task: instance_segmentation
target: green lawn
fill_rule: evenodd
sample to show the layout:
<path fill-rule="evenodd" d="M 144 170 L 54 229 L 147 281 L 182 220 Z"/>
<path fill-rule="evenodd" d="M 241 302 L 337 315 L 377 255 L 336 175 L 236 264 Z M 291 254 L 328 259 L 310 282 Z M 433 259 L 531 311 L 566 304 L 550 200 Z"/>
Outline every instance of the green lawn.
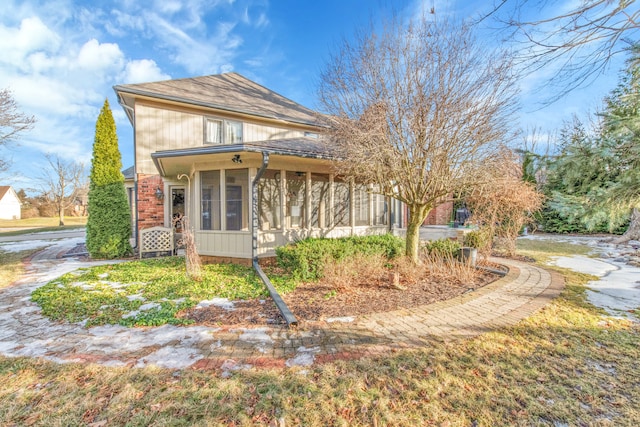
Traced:
<path fill-rule="evenodd" d="M 110 368 L 89 364 L 57 364 L 30 358 L 0 358 L 0 425 L 185 426 L 233 425 L 382 426 L 432 425 L 437 426 L 517 426 L 544 425 L 640 426 L 640 371 L 637 366 L 640 355 L 640 329 L 627 321 L 602 318 L 603 313 L 586 302 L 584 284 L 592 277 L 560 270 L 567 280 L 566 290 L 543 310 L 514 326 L 462 342 L 435 343 L 421 350 L 401 351 L 381 357 L 331 363 L 301 370 L 266 369 L 236 372 L 229 378 L 221 378 L 216 373 L 187 370 L 176 372 L 157 369 Z M 523 247 L 527 255 L 539 259 L 573 250 L 563 245 L 556 251 L 549 245 Z"/>
<path fill-rule="evenodd" d="M 158 326 L 164 324 L 189 324 L 188 320 L 176 317 L 180 310 L 192 307 L 200 301 L 215 298 L 225 298 L 236 300 L 268 297 L 268 292 L 252 268 L 233 264 L 218 264 L 202 266 L 202 280 L 196 281 L 186 275 L 185 258 L 177 257 L 132 261 L 123 263 L 93 267 L 66 274 L 37 289 L 32 295 L 32 300 L 40 305 L 44 314 L 53 320 L 63 320 L 71 322 L 85 321 L 87 326 L 110 324 L 120 324 L 126 326 Z M 272 276 L 280 293 L 294 286 L 292 282 Z M 133 315 L 128 315 L 138 309 L 144 304 L 150 308 Z"/>

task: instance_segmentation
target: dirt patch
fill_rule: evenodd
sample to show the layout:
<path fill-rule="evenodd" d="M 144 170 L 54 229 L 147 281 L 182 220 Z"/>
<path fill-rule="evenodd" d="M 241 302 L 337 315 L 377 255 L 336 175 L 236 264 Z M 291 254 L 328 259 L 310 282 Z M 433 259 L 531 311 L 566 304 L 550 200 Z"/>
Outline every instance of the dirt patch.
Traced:
<path fill-rule="evenodd" d="M 399 283 L 404 289 L 393 288 L 389 276 L 375 278 L 367 277 L 361 281 L 356 281 L 346 286 L 337 287 L 328 280 L 301 284 L 293 291 L 281 296 L 302 326 L 306 322 L 316 322 L 338 317 L 352 317 L 419 306 L 450 299 L 475 290 L 495 280 L 501 276 L 487 272 L 479 272 L 471 283 L 460 283 L 453 280 L 422 278 L 411 283 Z M 235 301 L 233 309 L 215 306 L 203 308 L 193 308 L 181 313 L 180 317 L 191 319 L 200 325 L 215 326 L 229 325 L 238 326 L 251 326 L 280 325 L 285 323 L 272 299 L 257 300 Z"/>

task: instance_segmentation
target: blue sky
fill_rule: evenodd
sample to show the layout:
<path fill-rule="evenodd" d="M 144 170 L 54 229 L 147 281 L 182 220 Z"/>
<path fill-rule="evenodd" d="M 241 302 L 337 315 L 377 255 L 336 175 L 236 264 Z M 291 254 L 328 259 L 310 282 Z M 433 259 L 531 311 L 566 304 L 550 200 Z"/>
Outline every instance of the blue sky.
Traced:
<path fill-rule="evenodd" d="M 415 15 L 425 8 L 435 7 L 437 13 L 470 16 L 489 7 L 493 1 L 433 0 L 339 0 L 308 1 L 294 0 L 118 0 L 114 1 L 48 0 L 4 0 L 0 13 L 0 87 L 9 87 L 24 113 L 36 116 L 38 121 L 34 129 L 0 151 L 3 158 L 13 160 L 12 169 L 0 175 L 2 185 L 10 184 L 17 188 L 38 188 L 37 180 L 46 166 L 45 153 L 57 154 L 64 159 L 90 163 L 96 118 L 105 98 L 109 99 L 115 116 L 124 168 L 133 164 L 132 129 L 114 95 L 112 85 L 214 74 L 231 71 L 238 72 L 295 101 L 312 108 L 317 108 L 315 97 L 316 79 L 329 54 L 343 37 L 349 37 L 357 27 L 388 14 L 392 7 L 405 16 Z M 513 126 L 538 127 L 545 133 L 557 128 L 574 113 L 583 114 L 598 107 L 601 100 L 616 84 L 617 66 L 587 89 L 577 91 L 550 107 L 539 109 L 539 103 L 549 91 L 544 81 L 550 70 L 545 70 L 522 81 L 524 111 Z M 575 1 L 558 2 L 569 6 Z"/>

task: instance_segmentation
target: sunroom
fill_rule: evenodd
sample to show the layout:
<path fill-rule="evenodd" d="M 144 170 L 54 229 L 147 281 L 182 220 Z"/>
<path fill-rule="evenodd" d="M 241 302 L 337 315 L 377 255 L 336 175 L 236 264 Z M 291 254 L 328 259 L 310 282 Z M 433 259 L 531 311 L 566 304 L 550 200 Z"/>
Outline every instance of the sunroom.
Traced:
<path fill-rule="evenodd" d="M 325 145 L 315 138 L 302 138 L 210 146 L 179 150 L 169 150 L 153 153 L 152 158 L 163 179 L 165 194 L 171 194 L 171 203 L 165 204 L 167 219 L 178 213 L 187 215 L 194 233 L 198 252 L 205 261 L 250 261 L 254 256 L 270 257 L 275 255 L 275 248 L 306 237 L 339 237 L 352 235 L 379 234 L 389 231 L 394 223 L 400 227 L 399 204 L 375 192 L 375 188 L 350 181 L 333 173 L 332 158 Z M 184 188 L 185 198 L 175 197 L 177 189 Z M 183 212 L 175 205 L 183 202 Z"/>

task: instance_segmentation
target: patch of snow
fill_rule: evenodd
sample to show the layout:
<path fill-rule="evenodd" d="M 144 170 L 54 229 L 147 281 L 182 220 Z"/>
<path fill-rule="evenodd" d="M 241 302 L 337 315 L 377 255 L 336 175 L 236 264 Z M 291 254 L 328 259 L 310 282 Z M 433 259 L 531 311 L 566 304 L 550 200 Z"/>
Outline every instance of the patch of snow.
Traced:
<path fill-rule="evenodd" d="M 229 378 L 232 374 L 233 371 L 246 370 L 250 369 L 253 366 L 249 364 L 242 364 L 232 359 L 226 359 L 223 363 L 220 369 L 224 372 L 220 373 L 223 378 Z"/>
<path fill-rule="evenodd" d="M 145 299 L 141 294 L 136 294 L 132 295 L 129 295 L 125 297 L 130 301 L 146 301 L 146 297 Z"/>
<path fill-rule="evenodd" d="M 17 252 L 27 250 L 31 250 L 43 248 L 49 246 L 53 244 L 53 242 L 44 240 L 27 240 L 29 241 L 10 242 L 0 243 L 0 250 L 7 252 Z"/>
<path fill-rule="evenodd" d="M 140 359 L 135 366 L 139 368 L 149 366 L 156 366 L 169 369 L 182 369 L 190 366 L 204 357 L 197 349 L 193 348 L 170 346 L 165 346 L 150 354 Z"/>
<path fill-rule="evenodd" d="M 268 330 L 264 328 L 257 328 L 255 329 L 240 329 L 242 332 L 238 338 L 239 340 L 247 342 L 254 344 L 256 349 L 263 353 L 267 353 L 268 349 L 272 348 L 274 341 L 272 337 L 268 334 Z"/>
<path fill-rule="evenodd" d="M 353 316 L 346 316 L 344 317 L 339 317 L 327 318 L 326 321 L 328 323 L 339 322 L 346 323 L 350 323 L 355 321 L 355 317 Z"/>
<path fill-rule="evenodd" d="M 9 355 L 9 353 L 19 345 L 18 343 L 10 341 L 0 341 L 0 352 L 5 355 Z"/>
<path fill-rule="evenodd" d="M 321 348 L 317 347 L 307 348 L 302 346 L 297 349 L 296 355 L 292 358 L 286 360 L 285 364 L 287 367 L 302 366 L 309 366 L 313 365 L 315 358 L 315 354 L 319 352 Z"/>
<path fill-rule="evenodd" d="M 606 275 L 609 273 L 618 269 L 618 267 L 604 261 L 580 255 L 575 255 L 573 256 L 565 256 L 553 257 L 549 264 L 579 272 L 593 275 L 601 277 Z"/>
<path fill-rule="evenodd" d="M 215 298 L 213 299 L 200 301 L 196 306 L 197 310 L 198 309 L 206 308 L 212 305 L 219 307 L 226 310 L 231 311 L 235 310 L 235 306 L 234 303 L 226 298 Z"/>
<path fill-rule="evenodd" d="M 160 307 L 160 304 L 152 302 L 151 303 L 147 303 L 140 306 L 138 310 L 134 310 L 130 312 L 126 313 L 122 315 L 122 318 L 125 319 L 137 316 L 139 314 L 144 311 L 149 311 Z"/>
<path fill-rule="evenodd" d="M 587 298 L 590 303 L 607 311 L 609 315 L 628 319 L 634 321 L 638 320 L 629 311 L 640 308 L 640 289 L 636 286 L 640 278 L 640 268 L 613 260 L 597 259 L 577 255 L 569 257 L 554 257 L 552 264 L 575 271 L 594 275 L 599 277 L 599 279 L 588 283 Z"/>
<path fill-rule="evenodd" d="M 94 285 L 86 283 L 87 282 L 74 282 L 70 283 L 70 286 L 79 287 L 84 290 L 93 290 L 95 289 Z M 64 285 L 60 286 L 63 287 L 64 287 Z"/>

